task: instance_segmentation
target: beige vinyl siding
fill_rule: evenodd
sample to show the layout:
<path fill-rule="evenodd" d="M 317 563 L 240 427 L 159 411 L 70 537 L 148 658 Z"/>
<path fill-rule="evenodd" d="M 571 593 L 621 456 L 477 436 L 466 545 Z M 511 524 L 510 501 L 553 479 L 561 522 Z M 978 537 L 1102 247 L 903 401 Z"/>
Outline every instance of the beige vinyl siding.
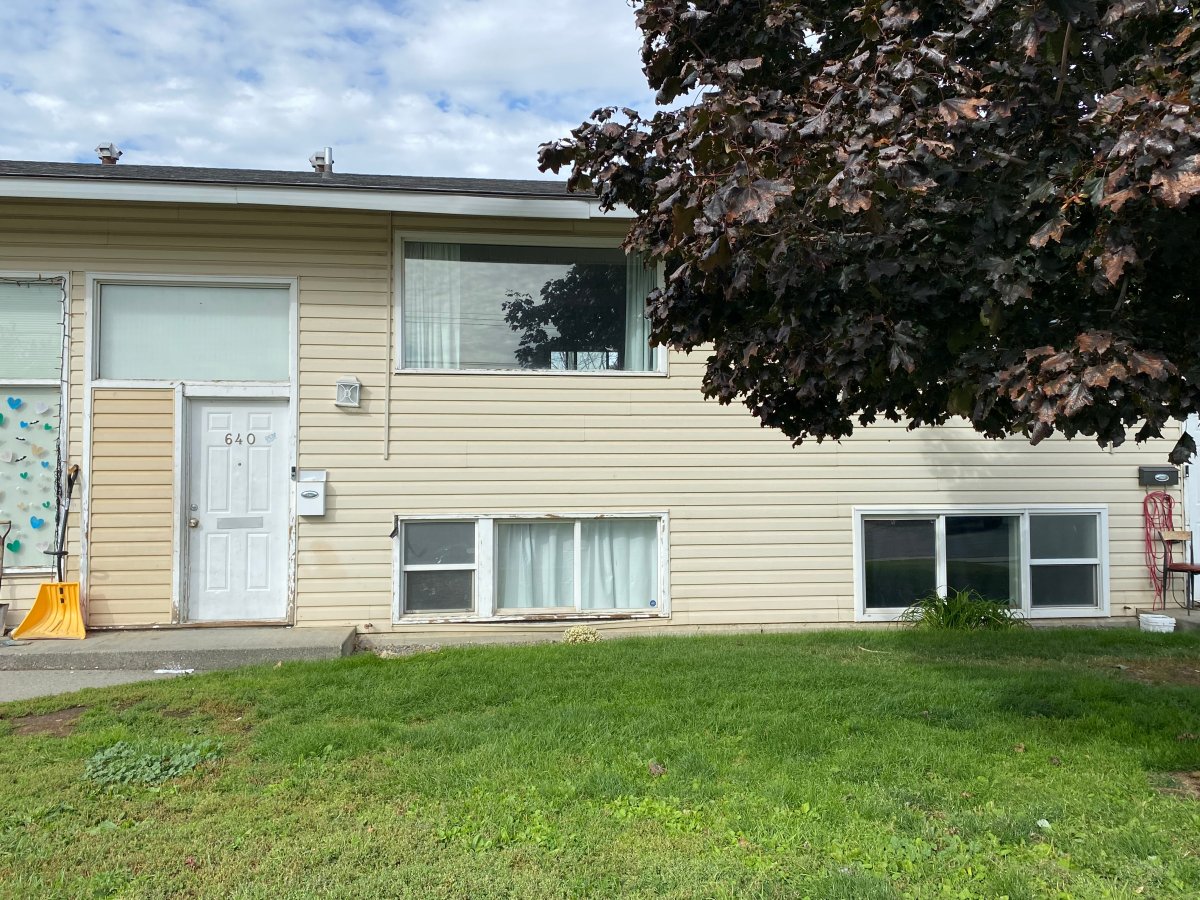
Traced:
<path fill-rule="evenodd" d="M 1138 464 L 1162 464 L 1170 442 L 1103 452 L 1091 444 L 1053 439 L 1034 449 L 1019 440 L 987 442 L 962 425 L 910 433 L 894 425 L 874 425 L 843 442 L 794 448 L 775 431 L 761 429 L 745 409 L 706 402 L 699 392 L 704 356 L 671 356 L 669 376 L 390 374 L 395 353 L 387 345 L 393 228 L 401 231 L 607 235 L 619 241 L 620 225 L 391 216 L 383 213 L 25 201 L 0 203 L 0 268 L 72 272 L 71 457 L 81 459 L 83 432 L 83 307 L 87 273 L 250 276 L 296 278 L 299 291 L 299 466 L 329 470 L 327 516 L 297 523 L 295 622 L 299 625 L 352 624 L 367 632 L 400 631 L 417 638 L 546 636 L 562 625 L 392 625 L 392 515 L 670 511 L 671 619 L 604 625 L 620 633 L 664 627 L 687 631 L 717 627 L 768 629 L 853 622 L 852 512 L 855 506 L 1076 503 L 1109 506 L 1111 612 L 1121 616 L 1151 601 L 1142 559 L 1141 490 L 1135 482 Z M 160 624 L 170 618 L 170 447 L 174 408 L 170 391 L 95 389 L 89 594 L 94 624 Z M 356 375 L 364 385 L 360 410 L 333 407 L 334 382 L 341 375 Z M 385 436 L 385 392 L 391 379 L 390 428 Z"/>
<path fill-rule="evenodd" d="M 168 624 L 172 622 L 172 568 L 174 525 L 174 392 L 168 389 L 146 390 L 96 390 L 93 397 L 90 499 L 89 588 L 87 595 L 88 624 L 93 627 Z"/>

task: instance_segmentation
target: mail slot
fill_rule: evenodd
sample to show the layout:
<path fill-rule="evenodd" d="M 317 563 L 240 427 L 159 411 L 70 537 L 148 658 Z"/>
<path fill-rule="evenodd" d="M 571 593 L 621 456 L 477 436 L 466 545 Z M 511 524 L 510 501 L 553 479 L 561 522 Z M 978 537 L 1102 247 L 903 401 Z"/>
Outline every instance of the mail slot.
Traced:
<path fill-rule="evenodd" d="M 297 488 L 297 497 L 296 506 L 297 514 L 301 516 L 324 516 L 326 512 L 326 488 L 327 472 L 323 470 L 297 470 L 296 484 Z"/>

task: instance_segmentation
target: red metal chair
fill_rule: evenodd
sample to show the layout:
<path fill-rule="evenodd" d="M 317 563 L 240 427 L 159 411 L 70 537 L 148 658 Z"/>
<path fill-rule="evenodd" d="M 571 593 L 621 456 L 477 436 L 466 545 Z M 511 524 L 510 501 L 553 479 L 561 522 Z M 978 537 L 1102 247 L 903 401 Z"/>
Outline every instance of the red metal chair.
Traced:
<path fill-rule="evenodd" d="M 1163 547 L 1162 592 L 1164 610 L 1166 606 L 1166 600 L 1170 586 L 1170 577 L 1173 572 L 1185 575 L 1185 609 L 1190 613 L 1194 606 L 1194 576 L 1200 574 L 1200 564 L 1196 564 L 1191 557 L 1192 531 L 1181 531 L 1161 530 L 1158 535 Z M 1188 561 L 1175 561 L 1173 549 L 1175 545 L 1180 545 L 1180 557 L 1187 553 Z"/>

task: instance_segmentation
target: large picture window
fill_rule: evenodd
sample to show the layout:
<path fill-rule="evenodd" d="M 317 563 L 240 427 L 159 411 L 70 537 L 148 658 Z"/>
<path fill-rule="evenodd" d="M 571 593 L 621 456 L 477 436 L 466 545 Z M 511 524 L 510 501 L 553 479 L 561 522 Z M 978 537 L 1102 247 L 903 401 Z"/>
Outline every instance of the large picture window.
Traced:
<path fill-rule="evenodd" d="M 666 525 L 662 516 L 623 515 L 596 517 L 483 517 L 472 520 L 404 520 L 397 523 L 399 577 L 397 611 L 400 616 L 464 616 L 468 617 L 664 613 L 665 592 L 661 567 Z"/>
<path fill-rule="evenodd" d="M 858 574 L 860 616 L 891 618 L 916 600 L 935 591 L 972 590 L 989 599 L 1003 601 L 1029 615 L 1099 615 L 1106 604 L 1104 594 L 1105 562 L 1102 554 L 1104 511 L 1095 509 L 963 510 L 930 511 L 858 511 L 855 515 L 861 567 Z"/>
<path fill-rule="evenodd" d="M 655 286 L 655 272 L 639 258 L 611 248 L 525 246 L 404 240 L 401 309 L 401 366 L 410 370 L 517 370 L 599 372 L 646 372 L 655 370 L 655 355 L 650 345 L 644 302 Z"/>
<path fill-rule="evenodd" d="M 4 535 L 3 564 L 6 570 L 45 569 L 54 561 L 46 552 L 54 548 L 58 511 L 62 410 L 62 376 L 65 300 L 63 280 L 28 280 L 0 278 L 0 535 Z"/>

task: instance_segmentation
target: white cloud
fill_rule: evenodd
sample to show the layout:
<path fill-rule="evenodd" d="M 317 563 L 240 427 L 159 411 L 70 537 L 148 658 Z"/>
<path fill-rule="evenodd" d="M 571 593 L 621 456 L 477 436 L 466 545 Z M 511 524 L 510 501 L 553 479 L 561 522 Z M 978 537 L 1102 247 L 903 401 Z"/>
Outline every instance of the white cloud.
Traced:
<path fill-rule="evenodd" d="M 56 3 L 20 2 L 0 4 L 0 33 L 7 35 L 0 63 L 0 158 L 91 161 L 96 144 L 111 140 L 126 149 L 125 163 L 305 169 L 310 152 L 332 144 L 339 172 L 536 177 L 536 148 L 541 142 L 563 136 L 599 105 L 629 105 L 649 110 L 653 99 L 640 71 L 639 36 L 625 0 L 313 0 L 307 5 L 287 0 L 62 0 Z"/>

